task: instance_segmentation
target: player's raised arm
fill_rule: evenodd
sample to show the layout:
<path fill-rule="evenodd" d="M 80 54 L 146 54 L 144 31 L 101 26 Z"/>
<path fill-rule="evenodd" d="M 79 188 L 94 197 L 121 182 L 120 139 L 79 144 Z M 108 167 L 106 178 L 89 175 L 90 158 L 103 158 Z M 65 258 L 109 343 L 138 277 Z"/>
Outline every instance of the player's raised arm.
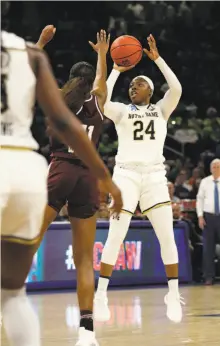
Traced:
<path fill-rule="evenodd" d="M 157 48 L 155 38 L 151 35 L 147 38 L 150 49 L 151 50 L 145 49 L 144 50 L 144 51 L 150 59 L 154 61 L 164 76 L 166 80 L 169 87 L 169 88 L 165 95 L 163 99 L 158 102 L 157 104 L 161 109 L 162 112 L 165 119 L 168 120 L 170 116 L 177 106 L 181 96 L 182 92 L 182 87 L 179 81 L 168 65 L 166 63 L 160 56 Z"/>
<path fill-rule="evenodd" d="M 102 111 L 104 110 L 104 105 L 106 101 L 107 95 L 107 87 L 106 83 L 107 73 L 107 69 L 106 56 L 109 48 L 110 38 L 110 33 L 107 37 L 105 30 L 101 30 L 100 33 L 97 33 L 97 41 L 96 45 L 90 41 L 89 42 L 89 43 L 92 47 L 98 54 L 96 76 L 95 80 L 93 84 L 93 89 L 92 93 L 96 95 L 98 99 L 99 105 Z"/>
<path fill-rule="evenodd" d="M 104 109 L 104 112 L 105 116 L 112 120 L 115 123 L 119 122 L 121 118 L 125 105 L 123 103 L 117 102 L 112 102 L 111 99 L 114 87 L 117 80 L 121 72 L 124 72 L 129 70 L 133 68 L 134 66 L 127 67 L 119 66 L 114 63 L 113 68 L 107 80 L 107 97 Z"/>
<path fill-rule="evenodd" d="M 38 41 L 36 44 L 37 47 L 41 49 L 43 49 L 47 44 L 48 43 L 52 40 L 56 32 L 56 28 L 52 25 L 47 25 L 42 31 Z"/>

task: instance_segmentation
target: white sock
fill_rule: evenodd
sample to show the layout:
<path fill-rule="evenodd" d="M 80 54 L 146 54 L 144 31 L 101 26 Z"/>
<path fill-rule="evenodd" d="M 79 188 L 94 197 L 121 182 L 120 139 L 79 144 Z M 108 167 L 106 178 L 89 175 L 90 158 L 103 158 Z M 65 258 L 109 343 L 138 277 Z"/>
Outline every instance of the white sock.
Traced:
<path fill-rule="evenodd" d="M 177 279 L 172 279 L 168 281 L 169 292 L 175 294 L 179 295 L 179 280 Z"/>
<path fill-rule="evenodd" d="M 40 337 L 40 329 L 38 319 L 30 303 L 25 291 L 25 288 L 18 290 L 8 290 L 2 289 L 1 294 L 1 300 L 2 316 L 5 330 L 8 338 L 12 346 L 41 346 Z"/>
<path fill-rule="evenodd" d="M 108 287 L 109 283 L 110 280 L 106 278 L 100 277 L 99 276 L 97 291 L 98 294 L 106 294 L 107 292 Z"/>

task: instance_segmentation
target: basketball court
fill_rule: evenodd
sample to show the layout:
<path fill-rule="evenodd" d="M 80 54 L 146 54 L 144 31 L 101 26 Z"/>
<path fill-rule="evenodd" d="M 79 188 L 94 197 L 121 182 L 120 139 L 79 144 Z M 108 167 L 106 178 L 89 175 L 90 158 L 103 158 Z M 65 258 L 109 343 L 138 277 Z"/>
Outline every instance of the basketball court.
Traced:
<path fill-rule="evenodd" d="M 109 292 L 109 300 L 112 316 L 109 322 L 104 324 L 100 323 L 96 323 L 97 336 L 101 346 L 125 346 L 129 345 L 144 346 L 167 346 L 196 345 L 201 346 L 220 345 L 220 287 L 217 285 L 212 287 L 196 286 L 198 287 L 182 287 L 181 290 L 186 302 L 184 309 L 184 321 L 180 324 L 173 324 L 165 317 L 165 306 L 162 301 L 167 290 L 159 287 L 155 288 L 132 290 L 117 290 Z M 76 293 L 54 293 L 30 295 L 31 300 L 39 316 L 42 330 L 42 346 L 64 346 L 73 345 L 77 338 L 77 331 L 79 318 Z M 3 331 L 1 341 L 2 346 L 8 345 Z"/>

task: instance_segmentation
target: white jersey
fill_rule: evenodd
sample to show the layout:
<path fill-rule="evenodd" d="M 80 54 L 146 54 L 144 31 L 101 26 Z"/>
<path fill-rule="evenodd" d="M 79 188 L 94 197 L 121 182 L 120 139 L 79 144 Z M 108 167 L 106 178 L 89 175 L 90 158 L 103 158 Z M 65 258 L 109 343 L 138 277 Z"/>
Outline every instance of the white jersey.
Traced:
<path fill-rule="evenodd" d="M 104 114 L 114 122 L 118 137 L 118 153 L 116 159 L 116 163 L 121 163 L 127 166 L 132 166 L 133 162 L 139 166 L 146 166 L 153 170 L 157 170 L 164 169 L 163 161 L 164 163 L 163 149 L 165 140 L 167 133 L 167 121 L 177 105 L 181 96 L 182 88 L 177 78 L 162 58 L 160 56 L 155 62 L 163 74 L 168 84 L 169 88 L 163 98 L 156 104 L 151 104 L 144 106 L 135 105 L 133 104 L 127 105 L 117 102 L 112 102 L 111 98 L 114 86 L 120 74 L 117 70 L 113 69 L 107 81 L 108 97 L 104 109 Z"/>
<path fill-rule="evenodd" d="M 137 163 L 141 165 L 162 165 L 164 161 L 163 153 L 163 149 L 167 131 L 167 123 L 162 114 L 160 107 L 152 104 L 145 106 L 128 105 L 120 104 L 121 115 L 119 121 L 114 124 L 118 135 L 118 152 L 116 158 L 116 163 Z"/>
<path fill-rule="evenodd" d="M 25 42 L 23 39 L 13 34 L 2 31 L 2 43 L 8 54 L 2 53 L 3 57 L 2 62 L 1 80 L 2 87 L 0 127 L 0 146 L 26 147 L 34 150 L 38 149 L 38 145 L 33 137 L 30 129 L 33 121 L 33 108 L 35 101 L 36 78 L 31 68 Z"/>

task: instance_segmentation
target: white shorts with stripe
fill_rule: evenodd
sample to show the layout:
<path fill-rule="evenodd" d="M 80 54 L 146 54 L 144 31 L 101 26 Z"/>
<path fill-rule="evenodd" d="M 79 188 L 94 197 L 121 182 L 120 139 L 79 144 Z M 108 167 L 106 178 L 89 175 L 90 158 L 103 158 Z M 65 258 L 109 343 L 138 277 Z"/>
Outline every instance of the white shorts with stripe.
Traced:
<path fill-rule="evenodd" d="M 2 239 L 19 243 L 28 244 L 34 243 L 39 235 L 44 215 L 45 208 L 47 203 L 47 172 L 48 166 L 44 157 L 30 150 L 18 150 L 0 149 L 0 156 L 1 167 L 0 172 L 0 209 L 1 235 Z"/>
<path fill-rule="evenodd" d="M 142 213 L 146 213 L 150 210 L 161 206 L 170 204 L 170 199 L 168 189 L 165 169 L 161 169 L 158 171 L 149 171 L 141 169 L 139 170 L 125 168 L 117 164 L 114 169 L 113 179 L 120 189 L 121 189 L 123 201 L 123 211 L 133 214 L 135 211 L 139 201 Z"/>

